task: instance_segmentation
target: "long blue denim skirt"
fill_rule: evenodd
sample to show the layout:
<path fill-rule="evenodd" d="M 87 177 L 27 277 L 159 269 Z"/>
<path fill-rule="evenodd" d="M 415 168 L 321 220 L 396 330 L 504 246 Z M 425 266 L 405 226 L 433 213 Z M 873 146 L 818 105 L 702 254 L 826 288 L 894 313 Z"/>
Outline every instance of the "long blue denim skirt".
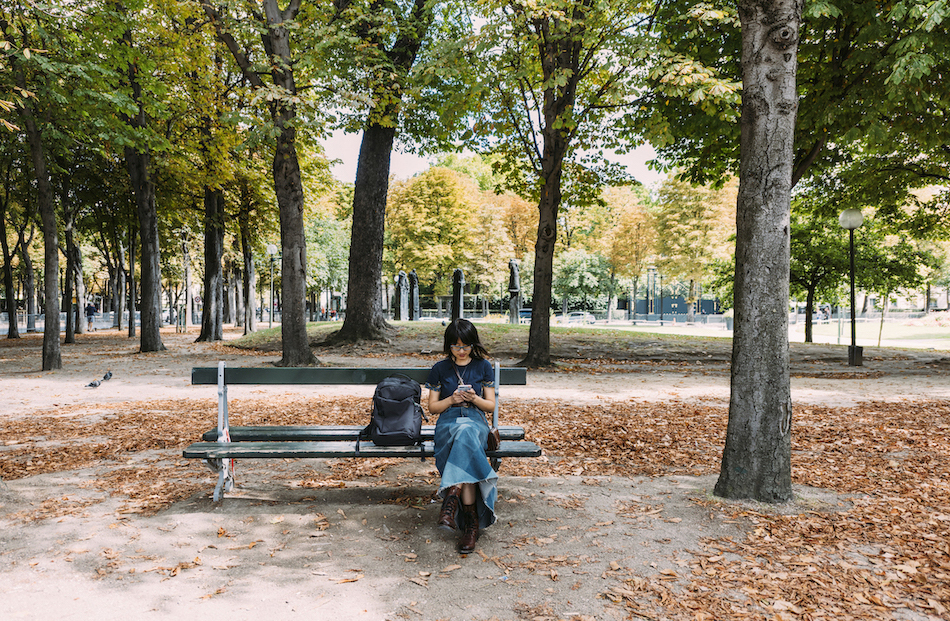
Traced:
<path fill-rule="evenodd" d="M 486 456 L 487 440 L 489 429 L 484 413 L 474 407 L 464 407 L 454 406 L 439 415 L 435 431 L 435 461 L 441 476 L 439 495 L 443 496 L 447 488 L 464 483 L 472 483 L 477 484 L 476 504 L 480 528 L 485 528 L 496 521 L 494 508 L 497 497 L 497 484 L 498 476 L 491 466 Z"/>

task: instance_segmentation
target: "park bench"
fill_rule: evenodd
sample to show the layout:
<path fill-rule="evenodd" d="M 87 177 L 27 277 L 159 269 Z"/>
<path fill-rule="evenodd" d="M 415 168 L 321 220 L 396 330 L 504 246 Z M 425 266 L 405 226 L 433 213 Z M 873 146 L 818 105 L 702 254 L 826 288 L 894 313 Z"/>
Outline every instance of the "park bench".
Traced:
<path fill-rule="evenodd" d="M 386 377 L 398 372 L 424 384 L 429 372 L 429 367 L 395 368 L 338 368 L 322 367 L 266 368 L 228 367 L 221 361 L 218 367 L 197 367 L 192 369 L 192 385 L 218 385 L 218 415 L 217 426 L 203 433 L 202 440 L 187 447 L 182 453 L 185 458 L 203 459 L 218 478 L 212 498 L 217 502 L 223 493 L 233 489 L 233 459 L 303 458 L 425 458 L 434 455 L 434 425 L 423 425 L 423 440 L 420 445 L 387 447 L 377 446 L 367 439 L 356 440 L 363 426 L 336 425 L 266 426 L 229 426 L 227 387 L 233 385 L 374 385 Z M 492 417 L 493 425 L 499 428 L 501 441 L 497 450 L 487 452 L 496 471 L 502 458 L 541 456 L 541 448 L 533 442 L 524 441 L 524 429 L 519 426 L 502 426 L 498 424 L 501 385 L 526 385 L 526 368 L 503 368 L 495 362 L 496 401 Z M 367 422 L 371 405 L 367 399 Z"/>

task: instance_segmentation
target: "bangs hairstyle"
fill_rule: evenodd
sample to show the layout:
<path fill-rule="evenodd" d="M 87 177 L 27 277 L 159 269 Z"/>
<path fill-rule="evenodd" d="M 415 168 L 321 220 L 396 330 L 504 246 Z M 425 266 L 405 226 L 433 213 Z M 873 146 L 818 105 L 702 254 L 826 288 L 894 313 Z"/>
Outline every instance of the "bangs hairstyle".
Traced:
<path fill-rule="evenodd" d="M 465 319 L 461 318 L 450 323 L 445 330 L 444 337 L 443 351 L 447 357 L 451 358 L 451 346 L 460 341 L 465 345 L 472 345 L 471 356 L 476 359 L 483 359 L 488 357 L 488 352 L 480 342 L 477 330 L 471 322 Z"/>

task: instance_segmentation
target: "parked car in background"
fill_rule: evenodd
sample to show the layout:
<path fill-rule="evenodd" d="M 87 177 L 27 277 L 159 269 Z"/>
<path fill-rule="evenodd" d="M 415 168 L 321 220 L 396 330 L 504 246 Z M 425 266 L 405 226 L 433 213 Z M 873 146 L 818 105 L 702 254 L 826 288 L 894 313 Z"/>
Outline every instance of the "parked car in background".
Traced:
<path fill-rule="evenodd" d="M 567 314 L 566 319 L 564 315 L 556 315 L 553 321 L 558 324 L 575 325 L 593 324 L 596 320 L 595 316 L 590 313 L 578 311 Z"/>
<path fill-rule="evenodd" d="M 520 324 L 531 324 L 532 309 L 521 309 L 519 312 L 519 320 Z"/>

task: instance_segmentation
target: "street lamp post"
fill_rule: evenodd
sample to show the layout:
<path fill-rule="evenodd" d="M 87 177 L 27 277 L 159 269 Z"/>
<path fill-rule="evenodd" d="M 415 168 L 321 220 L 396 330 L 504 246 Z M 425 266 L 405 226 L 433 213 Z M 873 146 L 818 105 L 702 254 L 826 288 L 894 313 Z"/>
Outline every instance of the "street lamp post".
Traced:
<path fill-rule="evenodd" d="M 266 251 L 270 258 L 270 305 L 268 317 L 268 327 L 271 328 L 273 324 L 274 302 L 274 267 L 275 257 L 278 250 L 276 245 L 272 244 L 267 244 Z"/>
<path fill-rule="evenodd" d="M 855 291 L 855 263 L 854 240 L 854 230 L 862 225 L 864 220 L 862 212 L 858 209 L 846 209 L 839 215 L 839 223 L 841 227 L 849 231 L 850 275 L 851 334 L 851 344 L 848 350 L 848 366 L 863 366 L 863 353 L 862 348 L 856 345 L 856 314 Z"/>
<path fill-rule="evenodd" d="M 646 308 L 647 320 L 650 321 L 650 315 L 655 313 L 655 296 L 656 274 L 656 268 L 652 266 L 648 267 L 646 294 Z"/>

